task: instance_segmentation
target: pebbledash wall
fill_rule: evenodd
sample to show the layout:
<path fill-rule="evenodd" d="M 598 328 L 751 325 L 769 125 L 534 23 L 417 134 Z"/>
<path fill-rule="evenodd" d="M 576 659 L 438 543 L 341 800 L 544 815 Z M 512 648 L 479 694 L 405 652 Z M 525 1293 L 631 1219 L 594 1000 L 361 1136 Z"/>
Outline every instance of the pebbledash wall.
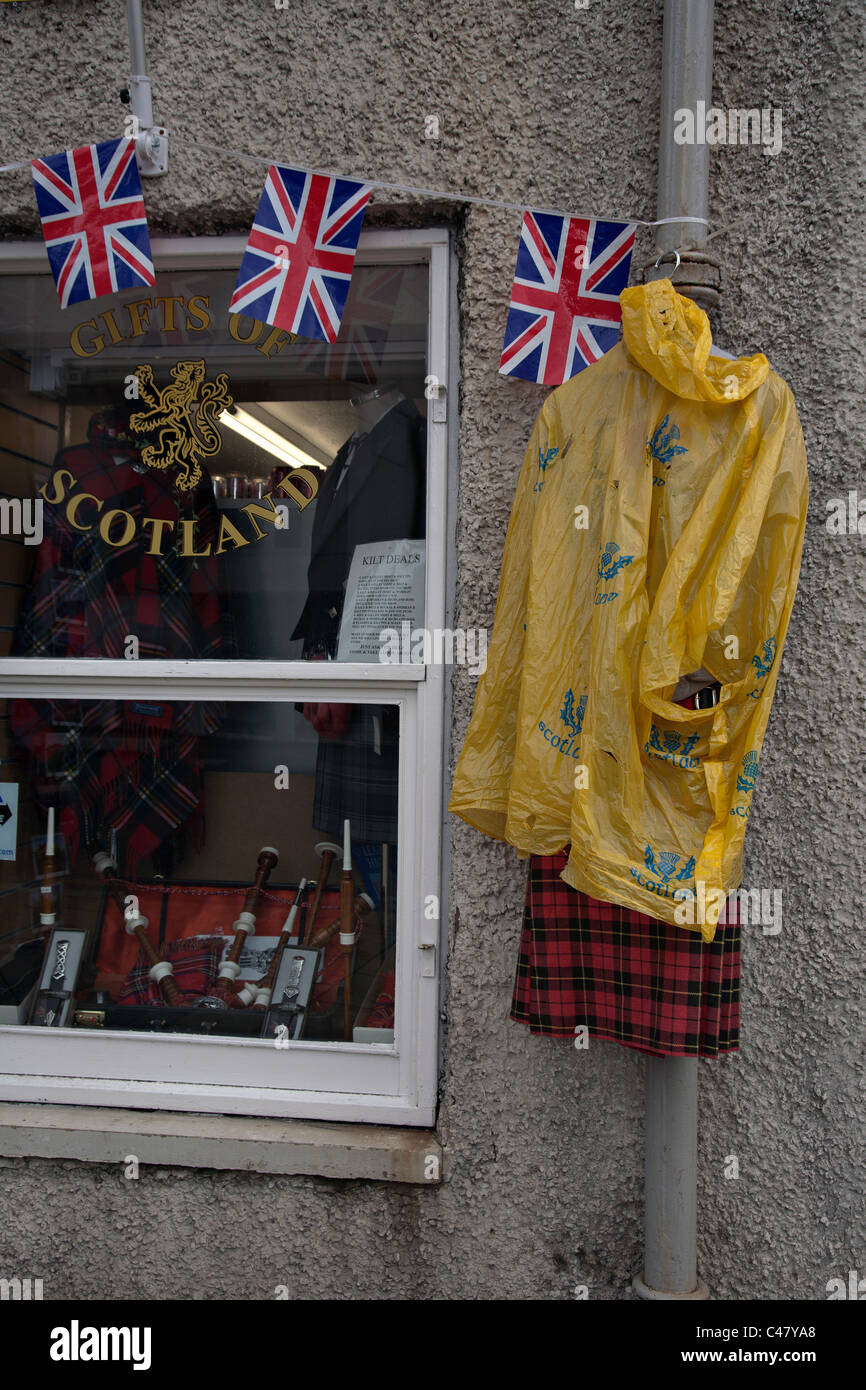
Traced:
<path fill-rule="evenodd" d="M 861 923 L 863 915 L 864 536 L 828 534 L 826 502 L 860 486 L 866 459 L 866 399 L 862 390 L 866 247 L 860 137 L 866 91 L 862 5 L 835 0 L 716 0 L 715 102 L 782 111 L 783 151 L 774 157 L 755 147 L 718 148 L 711 157 L 711 215 L 727 279 L 717 337 L 734 352 L 763 350 L 795 391 L 807 442 L 812 492 L 802 577 L 747 837 L 746 884 L 783 889 L 782 933 L 746 932 L 740 1054 L 700 1065 L 699 1265 L 716 1298 L 824 1299 L 828 1280 L 866 1269 L 866 1246 L 856 1215 L 863 1140 Z M 513 853 L 450 819 L 451 894 L 440 1118 L 448 1178 L 439 1188 L 149 1167 L 131 1184 L 117 1166 L 16 1159 L 0 1166 L 3 1265 L 19 1273 L 51 1271 L 45 1297 L 270 1298 L 281 1282 L 303 1297 L 568 1299 L 585 1283 L 592 1298 L 623 1299 L 642 1258 L 644 1059 L 608 1043 L 578 1052 L 566 1042 L 533 1038 L 507 1019 L 526 872 Z M 170 173 L 145 188 L 153 231 L 203 233 L 245 230 L 258 196 L 260 170 L 188 149 L 184 137 L 383 178 L 601 213 L 655 215 L 662 0 L 424 0 L 294 0 L 281 12 L 268 0 L 145 0 L 144 15 L 156 115 L 172 132 Z M 519 217 L 516 213 L 375 194 L 366 225 L 453 224 L 459 273 L 460 342 L 459 505 L 455 626 L 491 626 L 505 528 L 525 443 L 545 390 L 496 376 Z M 122 130 L 117 94 L 129 69 L 123 6 L 113 0 L 33 0 L 0 6 L 0 119 L 6 160 L 112 137 Z M 0 180 L 0 236 L 20 237 L 37 231 L 28 177 L 15 173 Z M 474 678 L 455 671 L 451 767 L 471 713 Z M 634 255 L 633 283 L 652 248 L 645 232 Z M 439 116 L 440 140 L 425 140 L 425 115 Z M 725 1178 L 727 1156 L 738 1156 L 740 1178 Z M 174 1230 L 170 1259 L 156 1233 Z"/>

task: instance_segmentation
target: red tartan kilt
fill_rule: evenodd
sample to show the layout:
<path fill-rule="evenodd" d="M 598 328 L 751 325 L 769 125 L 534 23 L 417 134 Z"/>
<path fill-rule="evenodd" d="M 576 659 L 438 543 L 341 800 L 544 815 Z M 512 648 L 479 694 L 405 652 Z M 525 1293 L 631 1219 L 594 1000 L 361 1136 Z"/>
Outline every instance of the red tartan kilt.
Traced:
<path fill-rule="evenodd" d="M 598 901 L 570 887 L 559 877 L 567 862 L 567 849 L 553 856 L 531 856 L 521 940 L 510 1016 L 537 1034 L 574 1038 L 577 1026 L 586 1024 L 590 1038 L 608 1039 L 654 1056 L 713 1056 L 737 1050 L 739 1041 L 740 924 L 738 903 L 726 913 L 737 920 L 718 926 L 713 942 L 705 943 L 698 932 L 675 926 L 616 904 Z"/>

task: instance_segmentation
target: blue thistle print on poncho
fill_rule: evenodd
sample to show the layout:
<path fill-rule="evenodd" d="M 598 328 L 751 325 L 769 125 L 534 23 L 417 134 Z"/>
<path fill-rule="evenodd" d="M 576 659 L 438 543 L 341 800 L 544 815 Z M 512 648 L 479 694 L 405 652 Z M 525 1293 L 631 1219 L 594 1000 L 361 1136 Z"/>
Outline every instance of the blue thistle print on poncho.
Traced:
<path fill-rule="evenodd" d="M 678 853 L 670 852 L 660 852 L 655 856 L 650 845 L 645 846 L 644 860 L 645 866 L 653 875 L 667 883 L 673 874 L 681 857 Z M 676 876 L 677 882 L 689 879 L 694 872 L 696 862 L 694 857 L 690 857 Z"/>
<path fill-rule="evenodd" d="M 560 717 L 568 730 L 576 737 L 581 733 L 588 698 L 585 694 L 581 696 L 576 711 L 575 709 L 573 692 L 570 688 L 565 692 L 563 708 L 560 713 Z"/>
<path fill-rule="evenodd" d="M 666 751 L 660 739 L 660 730 L 652 723 L 648 744 L 649 747 L 662 754 Z"/>
<path fill-rule="evenodd" d="M 662 732 L 652 723 L 648 741 L 645 746 L 646 751 L 656 753 L 664 757 L 678 755 L 682 758 L 687 758 L 697 743 L 699 738 L 697 732 L 684 739 L 677 731 L 666 731 Z"/>
<path fill-rule="evenodd" d="M 651 437 L 647 439 L 646 444 L 651 457 L 662 463 L 668 463 L 676 455 L 688 452 L 687 448 L 674 442 L 681 437 L 679 427 L 675 424 L 671 425 L 667 433 L 663 433 L 669 424 L 670 416 L 668 412 Z"/>
<path fill-rule="evenodd" d="M 534 491 L 539 492 L 543 489 L 546 469 L 551 462 L 560 452 L 559 447 L 553 447 L 546 449 L 539 447 L 538 452 L 538 465 L 540 477 L 538 482 L 535 484 Z"/>
<path fill-rule="evenodd" d="M 620 549 L 619 545 L 609 540 L 600 555 L 597 570 L 599 580 L 606 582 L 614 578 L 619 572 L 633 561 L 634 556 L 621 556 L 615 559 Z"/>
<path fill-rule="evenodd" d="M 759 761 L 759 756 L 756 752 L 752 751 L 746 754 L 742 760 L 743 773 L 737 777 L 737 791 L 749 794 L 754 791 Z"/>
<path fill-rule="evenodd" d="M 658 866 L 663 877 L 667 879 L 672 875 L 681 857 L 677 854 L 672 852 L 660 852 L 657 857 Z"/>
<path fill-rule="evenodd" d="M 696 865 L 696 859 L 692 856 L 687 860 L 679 874 L 676 876 L 678 881 L 683 881 L 687 880 L 693 876 Z"/>
<path fill-rule="evenodd" d="M 760 679 L 768 674 L 775 660 L 777 645 L 775 635 L 764 641 L 760 654 L 752 656 L 752 664 L 757 669 Z"/>

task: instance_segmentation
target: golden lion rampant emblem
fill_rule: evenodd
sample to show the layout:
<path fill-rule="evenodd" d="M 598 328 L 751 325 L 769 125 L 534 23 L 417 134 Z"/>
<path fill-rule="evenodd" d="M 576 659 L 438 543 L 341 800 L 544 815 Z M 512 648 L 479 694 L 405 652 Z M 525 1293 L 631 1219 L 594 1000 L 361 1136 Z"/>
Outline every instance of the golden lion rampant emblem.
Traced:
<path fill-rule="evenodd" d="M 154 384 L 151 366 L 143 365 L 136 368 L 139 396 L 149 408 L 129 417 L 132 429 L 156 436 L 157 443 L 147 445 L 141 450 L 142 463 L 160 471 L 176 466 L 180 471 L 175 485 L 182 491 L 191 491 L 202 478 L 201 457 L 213 457 L 220 451 L 222 440 L 216 423 L 221 412 L 232 407 L 233 399 L 229 393 L 227 373 L 220 373 L 212 383 L 205 380 L 205 364 L 203 360 L 180 361 L 171 368 L 172 383 L 161 390 Z"/>

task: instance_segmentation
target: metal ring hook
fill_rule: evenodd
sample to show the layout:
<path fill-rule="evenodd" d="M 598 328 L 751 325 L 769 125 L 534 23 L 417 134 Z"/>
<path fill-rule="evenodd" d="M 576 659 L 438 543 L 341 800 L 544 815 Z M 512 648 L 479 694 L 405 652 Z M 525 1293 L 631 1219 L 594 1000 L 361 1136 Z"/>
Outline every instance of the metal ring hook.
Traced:
<path fill-rule="evenodd" d="M 654 264 L 653 269 L 657 269 L 664 260 L 672 256 L 676 256 L 676 261 L 673 270 L 674 274 L 679 267 L 681 262 L 680 252 L 677 250 L 662 252 Z"/>

